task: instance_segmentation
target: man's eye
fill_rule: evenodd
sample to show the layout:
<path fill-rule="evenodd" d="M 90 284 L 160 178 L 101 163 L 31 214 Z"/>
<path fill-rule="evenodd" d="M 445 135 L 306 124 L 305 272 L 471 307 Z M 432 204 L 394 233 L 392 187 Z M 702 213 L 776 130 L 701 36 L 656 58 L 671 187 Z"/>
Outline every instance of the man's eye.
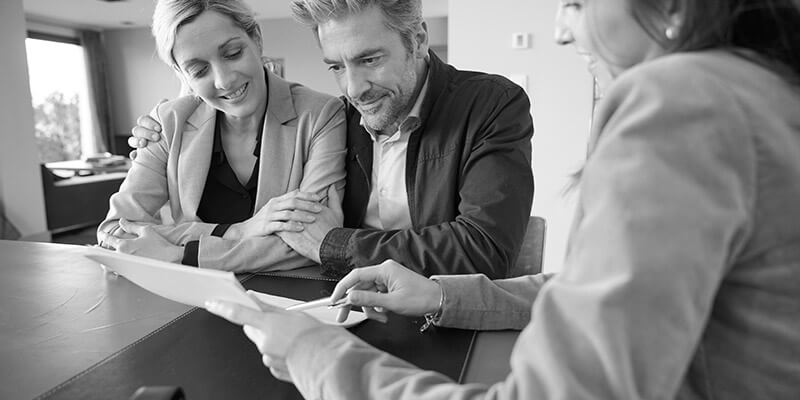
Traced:
<path fill-rule="evenodd" d="M 331 65 L 327 68 L 331 71 L 334 72 L 340 72 L 343 68 L 342 66 L 338 65 Z"/>
<path fill-rule="evenodd" d="M 567 3 L 562 3 L 562 8 L 566 9 L 571 8 L 578 10 L 582 7 L 582 4 L 578 2 L 565 2 Z"/>
<path fill-rule="evenodd" d="M 377 63 L 379 61 L 379 57 L 370 57 L 362 59 L 362 63 L 369 66 L 369 65 L 373 65 Z"/>

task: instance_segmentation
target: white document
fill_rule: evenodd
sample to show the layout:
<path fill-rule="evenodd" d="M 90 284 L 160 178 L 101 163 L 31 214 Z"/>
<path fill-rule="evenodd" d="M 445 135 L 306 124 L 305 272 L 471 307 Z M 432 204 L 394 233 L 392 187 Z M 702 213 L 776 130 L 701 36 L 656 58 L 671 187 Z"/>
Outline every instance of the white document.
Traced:
<path fill-rule="evenodd" d="M 123 276 L 132 282 L 151 292 L 171 300 L 192 306 L 204 308 L 205 302 L 209 300 L 218 300 L 236 303 L 258 310 L 259 308 L 255 301 L 250 297 L 232 272 L 202 269 L 141 257 L 119 253 L 97 247 L 87 248 L 86 257 L 99 263 L 109 270 Z M 335 322 L 339 310 L 323 307 L 305 311 L 326 324 L 350 326 L 360 323 L 367 318 L 360 312 L 351 312 L 346 320 L 341 323 Z M 250 291 L 258 297 L 260 301 L 273 306 L 284 308 L 304 301 Z"/>

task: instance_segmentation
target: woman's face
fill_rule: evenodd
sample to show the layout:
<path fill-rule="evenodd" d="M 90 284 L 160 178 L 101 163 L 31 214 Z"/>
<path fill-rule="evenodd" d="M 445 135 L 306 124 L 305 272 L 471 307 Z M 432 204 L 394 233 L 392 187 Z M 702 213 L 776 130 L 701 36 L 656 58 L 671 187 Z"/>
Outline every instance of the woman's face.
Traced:
<path fill-rule="evenodd" d="M 591 67 L 593 62 L 598 62 L 613 77 L 638 64 L 664 54 L 662 46 L 651 37 L 634 18 L 630 9 L 629 0 L 559 0 L 560 4 L 556 18 L 556 40 L 558 44 L 573 44 L 581 55 L 588 59 Z"/>
<path fill-rule="evenodd" d="M 262 117 L 266 104 L 266 85 L 259 46 L 239 27 L 229 17 L 213 11 L 206 11 L 178 29 L 172 53 L 177 66 L 190 88 L 208 104 L 234 118 Z"/>

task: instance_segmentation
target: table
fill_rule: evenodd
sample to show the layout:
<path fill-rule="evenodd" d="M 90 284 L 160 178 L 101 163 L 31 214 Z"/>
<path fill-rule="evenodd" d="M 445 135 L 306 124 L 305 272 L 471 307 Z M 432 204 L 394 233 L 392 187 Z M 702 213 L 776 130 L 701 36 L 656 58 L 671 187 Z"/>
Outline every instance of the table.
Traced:
<path fill-rule="evenodd" d="M 70 171 L 76 174 L 81 175 L 85 173 L 94 174 L 100 173 L 121 172 L 127 172 L 131 166 L 131 161 L 128 159 L 123 159 L 121 163 L 113 165 L 103 165 L 91 163 L 81 160 L 72 160 L 46 163 L 45 165 L 48 169 L 53 170 Z"/>
<path fill-rule="evenodd" d="M 170 364 L 184 361 L 189 364 L 203 364 L 198 360 L 185 360 L 193 354 L 162 355 L 163 351 L 153 347 L 153 337 L 164 337 L 177 352 L 181 351 L 180 342 L 187 340 L 185 335 L 169 336 L 202 326 L 207 337 L 192 334 L 187 337 L 208 341 L 208 335 L 219 335 L 236 348 L 207 357 L 230 358 L 231 368 L 244 368 L 268 376 L 266 369 L 257 365 L 260 357 L 238 328 L 211 315 L 204 311 L 167 300 L 152 294 L 122 278 L 105 272 L 96 264 L 82 257 L 86 247 L 43 243 L 0 241 L 0 399 L 33 398 L 48 392 L 77 376 L 85 382 L 108 377 L 97 371 L 107 371 L 122 382 L 135 377 L 125 375 L 134 369 L 131 347 L 152 352 L 160 361 L 159 365 L 143 366 L 154 374 L 173 374 L 175 369 L 188 368 Z M 508 358 L 517 332 L 482 332 L 475 335 L 461 381 L 491 383 L 501 380 L 509 371 Z M 260 289 L 259 285 L 280 291 L 275 280 L 256 276 L 245 278 L 245 285 Z M 392 330 L 413 330 L 406 320 L 391 318 Z M 369 321 L 353 330 L 374 330 L 377 322 Z M 383 343 L 372 343 L 380 348 L 391 345 L 392 340 L 406 340 L 404 335 Z M 212 385 L 223 385 L 222 377 L 219 383 L 199 382 L 205 385 L 204 392 Z M 191 400 L 204 397 L 192 395 L 192 388 L 184 387 Z M 191 349 L 197 343 L 187 343 L 182 347 Z M 242 372 L 231 371 L 232 380 Z M 473 333 L 461 330 L 461 335 Z"/>

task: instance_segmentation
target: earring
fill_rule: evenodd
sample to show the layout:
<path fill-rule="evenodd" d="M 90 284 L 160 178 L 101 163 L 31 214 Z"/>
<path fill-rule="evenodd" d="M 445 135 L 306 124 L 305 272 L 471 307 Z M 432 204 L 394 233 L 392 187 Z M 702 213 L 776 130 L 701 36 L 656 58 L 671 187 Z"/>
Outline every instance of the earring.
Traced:
<path fill-rule="evenodd" d="M 674 40 L 677 38 L 678 34 L 678 30 L 675 26 L 670 26 L 666 28 L 665 33 L 666 38 L 670 40 Z"/>

